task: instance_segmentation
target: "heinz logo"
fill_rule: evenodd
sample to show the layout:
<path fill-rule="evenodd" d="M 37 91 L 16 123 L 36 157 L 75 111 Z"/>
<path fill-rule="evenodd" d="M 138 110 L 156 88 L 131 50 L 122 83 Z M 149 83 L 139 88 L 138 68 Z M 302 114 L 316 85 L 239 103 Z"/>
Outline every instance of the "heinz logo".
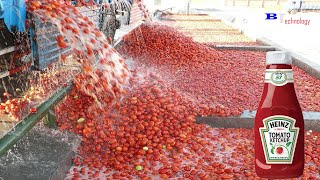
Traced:
<path fill-rule="evenodd" d="M 306 19 L 304 19 L 300 16 L 286 15 L 288 14 L 280 13 L 265 13 L 266 15 L 266 19 L 264 20 L 278 20 L 281 22 L 279 23 L 290 24 L 297 24 L 306 25 L 310 25 L 310 20 Z"/>

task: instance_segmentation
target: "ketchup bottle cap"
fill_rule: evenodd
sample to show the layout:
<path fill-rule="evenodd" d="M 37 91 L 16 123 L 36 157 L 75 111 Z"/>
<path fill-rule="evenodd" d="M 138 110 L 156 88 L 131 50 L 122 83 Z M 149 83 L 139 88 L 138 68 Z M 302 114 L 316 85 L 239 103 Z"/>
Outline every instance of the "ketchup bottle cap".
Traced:
<path fill-rule="evenodd" d="M 266 64 L 292 64 L 292 58 L 290 52 L 286 51 L 269 51 L 268 53 L 267 51 L 266 58 Z"/>

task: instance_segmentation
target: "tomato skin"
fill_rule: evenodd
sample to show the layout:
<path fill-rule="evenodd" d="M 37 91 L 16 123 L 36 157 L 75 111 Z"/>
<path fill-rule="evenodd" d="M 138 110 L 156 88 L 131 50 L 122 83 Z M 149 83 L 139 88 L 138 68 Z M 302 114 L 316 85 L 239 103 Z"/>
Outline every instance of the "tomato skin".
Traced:
<path fill-rule="evenodd" d="M 276 151 L 278 154 L 282 154 L 283 152 L 283 148 L 282 147 L 278 147 L 277 146 Z"/>
<path fill-rule="evenodd" d="M 33 114 L 37 113 L 37 108 L 33 108 L 35 107 L 31 108 L 30 109 L 30 113 Z"/>
<path fill-rule="evenodd" d="M 86 34 L 89 34 L 90 30 L 89 32 L 89 29 L 85 28 L 84 30 L 83 28 L 83 32 Z"/>
<path fill-rule="evenodd" d="M 57 39 L 57 43 L 58 47 L 63 48 L 63 49 L 68 47 L 66 42 L 64 41 L 64 37 L 62 35 L 58 35 L 56 39 Z"/>

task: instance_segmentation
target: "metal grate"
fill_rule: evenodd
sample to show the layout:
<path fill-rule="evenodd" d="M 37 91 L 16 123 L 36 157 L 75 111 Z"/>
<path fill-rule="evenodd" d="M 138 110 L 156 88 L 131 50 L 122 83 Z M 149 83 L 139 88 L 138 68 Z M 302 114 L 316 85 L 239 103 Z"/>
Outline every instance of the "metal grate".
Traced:
<path fill-rule="evenodd" d="M 66 55 L 71 54 L 71 46 L 64 49 L 59 48 L 57 44 L 56 38 L 60 33 L 58 28 L 53 24 L 49 22 L 42 22 L 38 17 L 32 17 L 33 23 L 31 28 L 32 46 L 34 60 L 34 65 L 36 70 L 42 70 L 52 63 L 56 62 L 62 54 Z M 88 17 L 99 29 L 99 22 L 100 6 L 93 6 L 87 7 L 83 7 L 77 7 L 78 10 L 82 15 Z M 67 39 L 64 40 L 67 42 Z"/>

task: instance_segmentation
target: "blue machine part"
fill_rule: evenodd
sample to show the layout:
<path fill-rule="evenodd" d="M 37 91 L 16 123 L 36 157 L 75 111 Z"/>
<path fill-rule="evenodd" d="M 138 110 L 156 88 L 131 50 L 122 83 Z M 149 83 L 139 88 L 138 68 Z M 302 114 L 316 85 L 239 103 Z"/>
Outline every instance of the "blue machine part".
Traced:
<path fill-rule="evenodd" d="M 0 17 L 3 15 L 4 11 L 4 7 L 2 1 L 3 0 L 0 0 Z"/>
<path fill-rule="evenodd" d="M 6 25 L 10 32 L 13 32 L 15 27 L 18 32 L 20 32 L 25 31 L 26 13 L 26 7 L 25 0 L 0 0 L 0 18 L 3 18 Z"/>

